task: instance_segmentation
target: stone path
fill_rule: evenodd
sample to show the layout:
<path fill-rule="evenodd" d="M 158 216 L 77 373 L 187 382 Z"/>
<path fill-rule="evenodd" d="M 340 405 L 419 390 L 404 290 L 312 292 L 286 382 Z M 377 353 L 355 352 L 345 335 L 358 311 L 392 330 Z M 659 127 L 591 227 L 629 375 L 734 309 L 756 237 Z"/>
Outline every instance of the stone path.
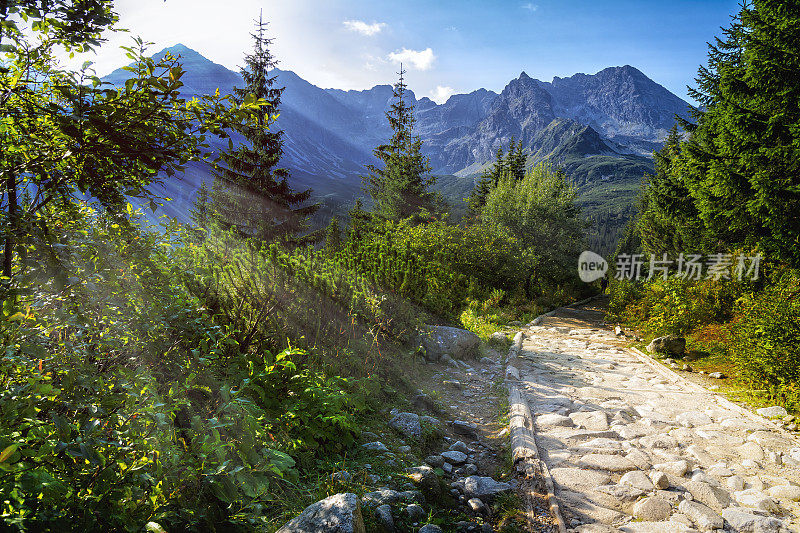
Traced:
<path fill-rule="evenodd" d="M 570 310 L 559 319 L 558 315 L 528 329 L 517 364 L 520 372 L 520 386 L 534 415 L 537 447 L 554 480 L 556 497 L 569 531 L 581 533 L 715 531 L 766 532 L 800 531 L 800 462 L 800 450 L 790 436 L 765 421 L 753 420 L 712 393 L 672 381 L 635 357 L 611 331 L 598 328 L 597 311 Z"/>

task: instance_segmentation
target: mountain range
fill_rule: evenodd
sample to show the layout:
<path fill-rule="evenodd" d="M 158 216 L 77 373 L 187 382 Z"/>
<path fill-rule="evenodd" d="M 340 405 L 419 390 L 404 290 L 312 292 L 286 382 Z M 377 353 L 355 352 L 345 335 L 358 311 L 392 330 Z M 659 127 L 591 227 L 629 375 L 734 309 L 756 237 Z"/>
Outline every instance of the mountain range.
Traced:
<path fill-rule="evenodd" d="M 586 211 L 602 224 L 618 226 L 630 214 L 632 202 L 642 176 L 652 170 L 652 152 L 659 148 L 678 115 L 687 119 L 690 105 L 630 65 L 606 68 L 595 74 L 579 74 L 546 82 L 531 78 L 524 71 L 499 93 L 484 89 L 451 96 L 441 105 L 426 97 L 418 99 L 408 90 L 409 101 L 415 106 L 415 132 L 424 140 L 423 150 L 430 159 L 440 189 L 459 212 L 476 178 L 491 160 L 499 147 L 507 147 L 513 137 L 529 152 L 529 165 L 546 159 L 564 168 L 577 188 Z M 318 88 L 291 71 L 275 69 L 278 85 L 286 87 L 274 128 L 285 131 L 285 152 L 281 165 L 290 169 L 295 189 L 311 187 L 331 212 L 343 209 L 361 195 L 361 177 L 366 164 L 376 163 L 371 151 L 391 135 L 385 113 L 392 100 L 392 85 L 379 85 L 365 91 Z M 156 53 L 159 58 L 168 52 L 179 59 L 185 69 L 182 92 L 187 97 L 215 92 L 230 93 L 233 87 L 242 85 L 241 75 L 213 62 L 188 47 L 179 44 Z M 167 214 L 184 218 L 200 182 L 209 178 L 208 168 L 193 164 L 182 179 L 168 180 L 160 192 L 175 200 L 165 208 Z M 131 74 L 120 68 L 103 79 L 117 85 Z"/>

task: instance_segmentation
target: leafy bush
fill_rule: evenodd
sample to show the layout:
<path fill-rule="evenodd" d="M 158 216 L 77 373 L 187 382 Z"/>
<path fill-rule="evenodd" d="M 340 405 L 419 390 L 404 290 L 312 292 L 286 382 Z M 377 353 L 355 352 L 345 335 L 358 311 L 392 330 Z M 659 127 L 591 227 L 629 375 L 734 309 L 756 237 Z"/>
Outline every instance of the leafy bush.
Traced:
<path fill-rule="evenodd" d="M 274 355 L 259 330 L 245 329 L 227 313 L 214 312 L 183 283 L 199 266 L 189 267 L 186 235 L 174 224 L 157 233 L 83 209 L 51 231 L 52 245 L 43 250 L 30 246 L 27 252 L 31 264 L 43 265 L 5 282 L 0 328 L 4 349 L 0 365 L 0 492 L 5 496 L 1 514 L 3 530 L 101 531 L 139 531 L 152 519 L 169 530 L 203 531 L 248 529 L 266 523 L 274 501 L 300 473 L 297 467 L 319 456 L 344 450 L 359 432 L 354 416 L 366 407 L 356 389 L 365 385 L 322 373 L 309 363 L 308 353 L 291 347 Z"/>
<path fill-rule="evenodd" d="M 800 409 L 800 275 L 795 271 L 786 271 L 778 275 L 772 285 L 759 294 L 746 294 L 736 305 L 736 319 L 733 325 L 733 342 L 730 347 L 731 358 L 739 370 L 740 378 L 754 389 L 767 390 L 770 397 L 785 404 L 792 409 Z"/>
<path fill-rule="evenodd" d="M 515 241 L 481 226 L 462 227 L 449 225 L 440 221 L 415 225 L 407 220 L 397 223 L 387 221 L 352 225 L 349 237 L 342 250 L 335 256 L 338 263 L 355 272 L 362 274 L 378 285 L 384 286 L 440 315 L 454 318 L 459 314 L 468 297 L 485 298 L 493 289 L 511 290 L 524 281 L 524 271 L 520 268 L 521 263 L 515 255 Z"/>
<path fill-rule="evenodd" d="M 665 280 L 659 278 L 647 283 L 636 283 L 629 280 L 615 280 L 609 285 L 610 301 L 609 308 L 611 317 L 617 320 L 640 325 L 649 333 L 685 335 L 701 326 L 714 323 L 722 323 L 731 319 L 735 300 L 742 291 L 741 286 L 734 282 L 723 280 L 707 280 L 695 281 L 677 277 L 670 277 Z"/>

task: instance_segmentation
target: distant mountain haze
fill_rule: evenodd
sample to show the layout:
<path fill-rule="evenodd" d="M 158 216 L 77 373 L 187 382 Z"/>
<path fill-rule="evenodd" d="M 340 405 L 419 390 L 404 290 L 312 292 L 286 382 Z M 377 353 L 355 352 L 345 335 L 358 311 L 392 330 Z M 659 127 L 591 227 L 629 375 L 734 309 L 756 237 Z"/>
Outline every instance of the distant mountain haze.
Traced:
<path fill-rule="evenodd" d="M 524 72 L 508 83 L 500 94 L 484 89 L 453 95 L 445 103 L 437 104 L 427 97 L 417 100 L 412 90 L 407 93 L 415 108 L 415 132 L 424 140 L 424 153 L 430 158 L 434 174 L 445 176 L 439 183 L 457 203 L 472 187 L 473 179 L 494 157 L 497 148 L 507 147 L 513 137 L 530 153 L 530 164 L 547 159 L 563 167 L 582 193 L 615 182 L 638 182 L 644 173 L 652 171 L 652 151 L 659 148 L 678 115 L 687 119 L 690 105 L 630 65 L 606 68 L 593 75 L 579 74 L 546 82 L 531 78 Z M 313 187 L 316 196 L 334 203 L 351 204 L 360 193 L 360 176 L 365 173 L 365 165 L 376 162 L 371 151 L 389 138 L 390 130 L 384 114 L 392 100 L 392 85 L 380 85 L 361 91 L 318 88 L 290 71 L 274 70 L 279 86 L 285 86 L 278 118 L 273 127 L 285 131 L 285 153 L 281 164 L 290 170 L 295 188 Z M 189 47 L 179 44 L 156 53 L 157 58 L 168 52 L 179 57 L 185 71 L 183 93 L 189 96 L 215 92 L 218 88 L 224 95 L 243 83 L 239 74 L 210 61 Z M 183 180 L 165 184 L 165 193 L 177 201 L 166 209 L 170 214 L 183 216 L 200 182 L 210 174 L 194 164 Z M 120 68 L 103 79 L 118 85 L 130 74 Z M 636 187 L 624 187 L 622 203 L 630 203 Z"/>

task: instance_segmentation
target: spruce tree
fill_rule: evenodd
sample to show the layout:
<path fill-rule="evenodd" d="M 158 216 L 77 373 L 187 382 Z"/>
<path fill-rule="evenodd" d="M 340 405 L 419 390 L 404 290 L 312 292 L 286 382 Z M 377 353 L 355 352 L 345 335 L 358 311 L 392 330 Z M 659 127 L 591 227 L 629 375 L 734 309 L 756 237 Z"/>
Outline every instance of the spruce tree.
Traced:
<path fill-rule="evenodd" d="M 469 207 L 467 217 L 473 222 L 477 220 L 489 194 L 505 176 L 510 176 L 515 182 L 524 178 L 527 164 L 527 153 L 523 150 L 521 141 L 517 142 L 512 136 L 509 147 L 508 152 L 504 151 L 502 147 L 498 148 L 493 165 L 482 174 L 468 199 Z"/>
<path fill-rule="evenodd" d="M 252 238 L 258 241 L 280 241 L 296 243 L 317 238 L 302 234 L 308 230 L 308 219 L 320 206 L 308 202 L 312 190 L 296 191 L 288 184 L 289 171 L 278 167 L 284 146 L 283 130 L 269 130 L 276 118 L 284 88 L 276 86 L 276 76 L 269 74 L 278 64 L 268 48 L 273 40 L 265 36 L 266 23 L 259 17 L 253 37 L 253 53 L 245 56 L 245 66 L 240 70 L 245 87 L 234 89 L 234 98 L 240 102 L 253 98 L 264 100 L 267 105 L 258 108 L 255 124 L 235 128 L 245 141 L 237 148 L 231 147 L 220 155 L 220 162 L 215 166 L 211 205 L 217 221 L 225 229 L 232 229 L 243 238 Z"/>
<path fill-rule="evenodd" d="M 435 182 L 435 177 L 430 175 L 431 168 L 428 158 L 421 154 L 422 141 L 419 136 L 413 136 L 413 105 L 408 101 L 406 93 L 407 89 L 404 78 L 405 72 L 401 67 L 398 82 L 394 85 L 393 92 L 394 100 L 386 116 L 392 130 L 392 135 L 388 143 L 378 146 L 373 152 L 376 158 L 382 162 L 383 166 L 367 165 L 368 175 L 362 178 L 366 191 L 374 202 L 373 212 L 386 219 L 396 221 L 427 212 L 434 213 L 440 210 L 441 202 L 440 196 L 429 189 Z"/>
<path fill-rule="evenodd" d="M 696 207 L 680 173 L 680 160 L 682 149 L 682 139 L 676 124 L 670 131 L 663 147 L 654 153 L 655 173 L 644 177 L 639 200 L 638 215 L 635 224 L 641 239 L 641 246 L 644 253 L 660 255 L 666 253 L 671 256 L 676 256 L 682 252 L 710 252 L 714 247 L 713 241 L 706 235 Z"/>
<path fill-rule="evenodd" d="M 708 65 L 699 70 L 696 88 L 689 94 L 703 106 L 694 112 L 695 124 L 685 123 L 692 136 L 684 147 L 678 170 L 682 176 L 708 232 L 719 240 L 732 246 L 758 246 L 773 259 L 784 260 L 800 267 L 800 115 L 800 0 L 780 2 L 757 0 L 745 4 L 721 37 L 709 46 Z"/>

